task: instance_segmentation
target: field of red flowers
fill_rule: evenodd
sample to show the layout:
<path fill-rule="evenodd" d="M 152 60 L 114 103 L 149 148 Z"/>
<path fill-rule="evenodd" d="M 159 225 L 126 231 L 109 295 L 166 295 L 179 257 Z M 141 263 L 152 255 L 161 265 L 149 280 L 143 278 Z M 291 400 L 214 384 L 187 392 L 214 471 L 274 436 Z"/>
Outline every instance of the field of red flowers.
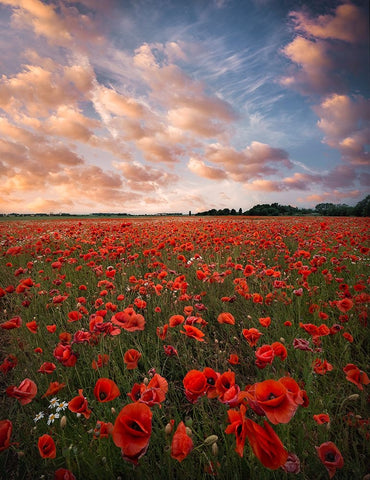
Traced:
<path fill-rule="evenodd" d="M 164 479 L 196 479 L 216 477 L 223 479 L 296 479 L 362 478 L 368 474 L 369 418 L 367 331 L 369 295 L 369 220 L 365 218 L 247 218 L 164 217 L 140 219 L 13 220 L 0 222 L 1 255 L 0 260 L 0 471 L 3 479 Z"/>

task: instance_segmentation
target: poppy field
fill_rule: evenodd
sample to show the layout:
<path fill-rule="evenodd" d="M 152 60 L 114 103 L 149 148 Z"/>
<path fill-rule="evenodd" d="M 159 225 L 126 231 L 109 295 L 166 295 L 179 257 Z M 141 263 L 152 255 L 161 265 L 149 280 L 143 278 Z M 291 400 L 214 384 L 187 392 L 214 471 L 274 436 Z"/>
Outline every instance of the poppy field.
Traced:
<path fill-rule="evenodd" d="M 156 217 L 146 218 L 1 220 L 0 225 L 0 339 L 0 471 L 3 479 L 189 479 L 217 478 L 296 479 L 364 478 L 369 472 L 369 370 L 367 349 L 369 293 L 369 222 L 368 218 L 275 217 Z"/>

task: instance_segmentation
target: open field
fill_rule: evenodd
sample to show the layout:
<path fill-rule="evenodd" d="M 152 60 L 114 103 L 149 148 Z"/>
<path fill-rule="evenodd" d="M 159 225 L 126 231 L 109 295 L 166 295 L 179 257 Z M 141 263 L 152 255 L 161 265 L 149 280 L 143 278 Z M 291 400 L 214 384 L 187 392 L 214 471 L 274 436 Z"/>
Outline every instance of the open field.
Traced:
<path fill-rule="evenodd" d="M 160 217 L 133 219 L 48 219 L 0 221 L 0 298 L 0 471 L 3 479 L 67 478 L 86 479 L 198 479 L 215 477 L 222 479 L 296 479 L 363 478 L 369 471 L 368 373 L 369 239 L 370 221 L 366 218 L 282 217 L 278 218 L 236 217 Z"/>

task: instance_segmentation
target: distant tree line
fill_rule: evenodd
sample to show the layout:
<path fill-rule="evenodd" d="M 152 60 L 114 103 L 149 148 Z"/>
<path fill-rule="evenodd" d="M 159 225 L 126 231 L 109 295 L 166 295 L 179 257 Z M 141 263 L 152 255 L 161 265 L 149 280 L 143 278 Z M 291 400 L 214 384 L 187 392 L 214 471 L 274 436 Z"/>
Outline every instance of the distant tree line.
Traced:
<path fill-rule="evenodd" d="M 281 205 L 277 203 L 267 204 L 259 204 L 254 206 L 248 210 L 243 212 L 241 208 L 237 211 L 234 208 L 230 210 L 229 208 L 219 209 L 213 209 L 206 211 L 197 213 L 198 216 L 215 216 L 236 215 L 259 216 L 301 216 L 305 215 L 330 216 L 347 216 L 370 217 L 370 195 L 369 195 L 354 206 L 350 206 L 345 204 L 321 203 L 316 205 L 313 209 L 307 208 L 299 208 L 288 205 Z"/>

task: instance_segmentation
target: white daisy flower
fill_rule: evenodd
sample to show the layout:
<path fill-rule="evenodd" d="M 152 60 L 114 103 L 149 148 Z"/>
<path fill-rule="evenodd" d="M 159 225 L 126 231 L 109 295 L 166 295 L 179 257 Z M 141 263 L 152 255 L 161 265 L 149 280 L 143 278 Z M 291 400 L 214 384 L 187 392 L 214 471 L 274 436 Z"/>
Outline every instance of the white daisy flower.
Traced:
<path fill-rule="evenodd" d="M 64 401 L 63 401 L 59 403 L 56 409 L 56 412 L 64 411 L 68 406 L 68 402 Z"/>
<path fill-rule="evenodd" d="M 60 417 L 59 413 L 53 413 L 49 415 L 47 423 L 49 425 L 53 423 L 54 423 L 55 420 Z"/>
<path fill-rule="evenodd" d="M 39 412 L 35 417 L 34 419 L 33 419 L 35 423 L 40 420 L 44 417 L 44 412 Z"/>
<path fill-rule="evenodd" d="M 58 407 L 59 403 L 59 399 L 56 397 L 55 397 L 50 400 L 50 404 L 48 408 L 54 408 Z"/>

